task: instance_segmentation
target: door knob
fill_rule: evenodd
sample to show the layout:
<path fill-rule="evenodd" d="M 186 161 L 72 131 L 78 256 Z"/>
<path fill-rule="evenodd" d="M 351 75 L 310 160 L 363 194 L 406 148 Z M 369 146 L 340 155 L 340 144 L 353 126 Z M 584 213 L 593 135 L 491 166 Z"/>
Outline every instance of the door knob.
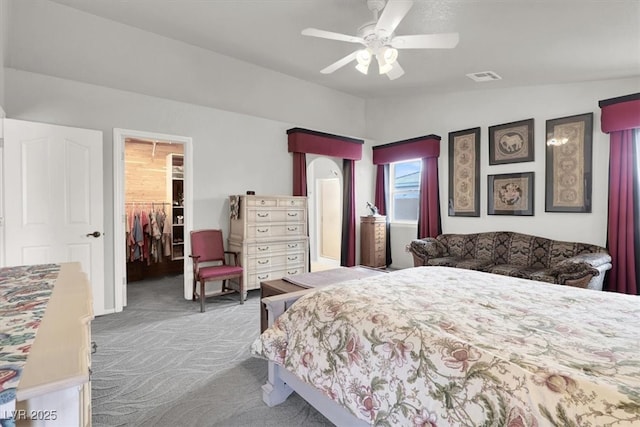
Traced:
<path fill-rule="evenodd" d="M 85 236 L 90 237 L 94 237 L 96 238 L 101 236 L 101 233 L 98 231 L 94 231 L 93 233 L 89 233 Z"/>

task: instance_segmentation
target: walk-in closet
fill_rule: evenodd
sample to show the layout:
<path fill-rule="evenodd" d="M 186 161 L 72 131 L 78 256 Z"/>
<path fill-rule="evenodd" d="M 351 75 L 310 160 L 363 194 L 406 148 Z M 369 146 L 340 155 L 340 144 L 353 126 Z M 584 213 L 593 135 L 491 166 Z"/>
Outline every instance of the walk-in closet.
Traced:
<path fill-rule="evenodd" d="M 184 238 L 184 149 L 182 144 L 166 141 L 146 140 L 127 138 L 125 142 L 125 215 L 127 283 L 166 276 L 183 274 L 183 260 L 185 255 Z"/>

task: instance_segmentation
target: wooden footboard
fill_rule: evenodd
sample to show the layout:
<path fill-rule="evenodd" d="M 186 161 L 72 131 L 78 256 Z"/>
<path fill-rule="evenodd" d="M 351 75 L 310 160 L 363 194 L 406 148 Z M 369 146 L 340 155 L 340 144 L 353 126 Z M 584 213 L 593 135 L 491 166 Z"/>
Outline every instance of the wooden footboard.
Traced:
<path fill-rule="evenodd" d="M 355 417 L 352 413 L 329 398 L 317 389 L 299 379 L 280 365 L 270 361 L 268 365 L 268 381 L 262 386 L 263 394 L 263 401 L 270 407 L 277 405 L 285 401 L 290 394 L 294 391 L 328 419 L 337 426 L 368 426 L 369 424 Z M 313 292 L 313 288 L 294 292 L 263 298 L 262 303 L 266 306 L 268 313 L 268 326 L 272 326 L 276 319 L 281 315 L 298 299 L 309 292 Z"/>

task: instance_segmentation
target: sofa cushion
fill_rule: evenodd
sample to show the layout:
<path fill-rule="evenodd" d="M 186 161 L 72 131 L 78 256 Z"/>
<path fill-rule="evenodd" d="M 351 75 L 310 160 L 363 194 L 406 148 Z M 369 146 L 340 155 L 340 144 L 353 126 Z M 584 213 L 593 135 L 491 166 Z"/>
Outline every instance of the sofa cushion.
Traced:
<path fill-rule="evenodd" d="M 499 232 L 495 234 L 493 259 L 495 264 L 507 264 L 508 262 L 510 242 L 511 242 L 511 233 L 507 232 Z"/>
<path fill-rule="evenodd" d="M 556 277 L 554 276 L 549 268 L 542 268 L 530 266 L 531 267 L 522 267 L 518 272 L 513 275 L 516 277 L 545 282 L 552 283 L 556 283 Z"/>
<path fill-rule="evenodd" d="M 494 259 L 496 236 L 499 233 L 493 232 L 488 232 L 484 233 L 479 233 L 476 241 L 475 254 L 474 258 L 485 259 Z"/>
<path fill-rule="evenodd" d="M 532 242 L 532 236 L 528 236 L 517 233 L 513 233 L 509 247 L 509 250 L 507 263 L 510 264 L 522 266 L 529 266 L 532 258 L 531 250 Z"/>
<path fill-rule="evenodd" d="M 438 266 L 453 267 L 476 270 L 485 271 L 484 269 L 493 264 L 493 260 L 485 260 L 470 258 L 465 259 L 458 257 L 441 257 L 439 258 L 428 259 L 427 265 L 432 266 Z"/>
<path fill-rule="evenodd" d="M 483 271 L 491 273 L 498 274 L 515 277 L 520 277 L 519 274 L 523 267 L 519 265 L 509 264 L 494 264 L 486 267 Z"/>
<path fill-rule="evenodd" d="M 529 265 L 533 267 L 542 268 L 549 267 L 550 263 L 550 254 L 549 249 L 551 245 L 551 240 L 546 238 L 538 237 L 534 237 L 532 241 L 531 252 L 531 260 Z"/>
<path fill-rule="evenodd" d="M 571 242 L 557 241 L 553 241 L 550 246 L 549 256 L 550 258 L 550 265 L 558 264 L 557 263 L 570 258 L 577 254 L 576 249 L 576 243 Z"/>

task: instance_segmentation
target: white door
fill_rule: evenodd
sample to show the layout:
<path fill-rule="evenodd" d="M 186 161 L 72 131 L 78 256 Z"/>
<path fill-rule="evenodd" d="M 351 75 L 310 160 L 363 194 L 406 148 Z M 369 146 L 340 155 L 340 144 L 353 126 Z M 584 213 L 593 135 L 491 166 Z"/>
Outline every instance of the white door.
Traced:
<path fill-rule="evenodd" d="M 4 162 L 5 250 L 7 266 L 47 263 L 80 262 L 92 285 L 94 314 L 104 314 L 104 272 L 103 199 L 102 132 L 98 131 L 15 120 L 4 119 Z"/>

